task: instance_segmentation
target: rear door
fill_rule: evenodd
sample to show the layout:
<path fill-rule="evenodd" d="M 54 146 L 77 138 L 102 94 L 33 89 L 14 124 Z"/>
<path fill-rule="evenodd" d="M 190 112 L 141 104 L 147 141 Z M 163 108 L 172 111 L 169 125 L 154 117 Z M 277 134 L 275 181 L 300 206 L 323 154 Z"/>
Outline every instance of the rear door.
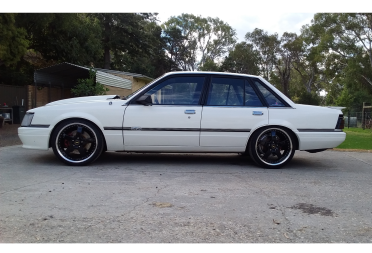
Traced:
<path fill-rule="evenodd" d="M 268 124 L 268 110 L 257 95 L 256 90 L 245 78 L 226 77 L 212 76 L 210 82 L 207 96 L 202 115 L 200 141 L 200 146 L 205 147 L 228 147 L 227 151 L 232 151 L 241 152 L 245 150 L 248 138 L 252 129 L 261 126 Z"/>

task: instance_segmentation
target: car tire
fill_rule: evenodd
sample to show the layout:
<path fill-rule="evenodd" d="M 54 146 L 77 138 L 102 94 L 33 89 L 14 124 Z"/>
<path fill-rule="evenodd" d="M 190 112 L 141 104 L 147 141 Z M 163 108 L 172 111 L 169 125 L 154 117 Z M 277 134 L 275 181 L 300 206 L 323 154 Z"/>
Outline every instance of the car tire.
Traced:
<path fill-rule="evenodd" d="M 56 127 L 51 136 L 52 148 L 55 155 L 63 162 L 68 165 L 72 165 L 79 166 L 86 165 L 94 161 L 102 154 L 104 147 L 104 138 L 99 128 L 91 122 L 81 119 L 72 119 L 64 122 Z"/>
<path fill-rule="evenodd" d="M 272 169 L 276 169 L 280 168 L 290 162 L 295 152 L 295 146 L 293 133 L 283 128 L 279 127 L 265 127 L 254 132 L 250 138 L 248 145 L 249 154 L 253 161 L 258 165 L 265 168 Z"/>

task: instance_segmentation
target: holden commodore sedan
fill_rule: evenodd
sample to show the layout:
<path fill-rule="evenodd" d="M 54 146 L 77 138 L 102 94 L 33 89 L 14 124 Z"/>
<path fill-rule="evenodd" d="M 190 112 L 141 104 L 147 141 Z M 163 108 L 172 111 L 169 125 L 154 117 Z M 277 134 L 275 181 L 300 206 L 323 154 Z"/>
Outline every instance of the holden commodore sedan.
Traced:
<path fill-rule="evenodd" d="M 119 96 L 110 95 L 72 98 L 53 102 L 41 107 L 29 110 L 24 118 L 18 133 L 24 148 L 46 150 L 51 147 L 55 155 L 63 162 L 69 165 L 86 165 L 96 160 L 104 151 L 153 152 L 201 152 L 240 153 L 248 155 L 257 165 L 268 168 L 279 168 L 291 161 L 296 149 L 315 153 L 337 146 L 345 140 L 345 134 L 342 130 L 344 124 L 342 112 L 337 108 L 330 108 L 296 104 L 263 78 L 251 75 L 211 72 L 172 72 L 166 74 L 122 100 Z"/>

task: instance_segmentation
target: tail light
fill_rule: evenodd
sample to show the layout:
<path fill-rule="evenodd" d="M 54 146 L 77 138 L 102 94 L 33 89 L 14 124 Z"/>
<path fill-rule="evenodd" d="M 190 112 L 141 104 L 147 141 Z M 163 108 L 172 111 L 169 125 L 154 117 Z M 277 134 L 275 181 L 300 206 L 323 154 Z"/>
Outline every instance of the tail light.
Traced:
<path fill-rule="evenodd" d="M 335 128 L 336 130 L 339 129 L 339 130 L 344 129 L 344 121 L 343 114 L 340 114 Z"/>

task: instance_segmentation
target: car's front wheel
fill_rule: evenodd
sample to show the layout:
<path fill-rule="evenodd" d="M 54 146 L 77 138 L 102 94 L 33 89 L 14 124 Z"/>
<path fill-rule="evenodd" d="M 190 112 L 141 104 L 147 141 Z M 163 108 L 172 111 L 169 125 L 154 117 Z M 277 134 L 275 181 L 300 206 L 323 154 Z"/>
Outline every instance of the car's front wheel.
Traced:
<path fill-rule="evenodd" d="M 94 161 L 101 155 L 104 145 L 103 146 L 104 139 L 101 132 L 97 126 L 88 121 L 80 119 L 72 119 L 64 122 L 58 126 L 56 128 L 53 132 L 51 138 L 53 151 L 56 156 L 65 163 L 69 165 L 85 165 Z"/>
<path fill-rule="evenodd" d="M 249 146 L 249 153 L 254 162 L 260 166 L 271 169 L 276 169 L 281 167 L 288 163 L 292 158 L 295 152 L 294 138 L 292 133 L 282 128 L 278 127 L 267 127 L 253 133 L 250 139 Z"/>

